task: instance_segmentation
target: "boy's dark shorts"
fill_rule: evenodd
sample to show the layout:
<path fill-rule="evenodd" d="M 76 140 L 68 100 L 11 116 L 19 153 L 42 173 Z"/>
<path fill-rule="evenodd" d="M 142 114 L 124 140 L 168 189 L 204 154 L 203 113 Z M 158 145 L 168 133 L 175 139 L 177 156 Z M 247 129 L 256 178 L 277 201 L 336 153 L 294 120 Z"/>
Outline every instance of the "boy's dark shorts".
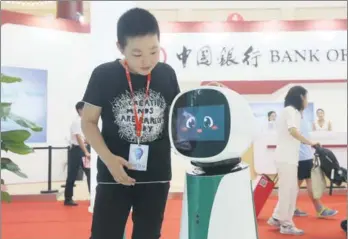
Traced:
<path fill-rule="evenodd" d="M 313 166 L 313 159 L 307 159 L 309 160 L 305 160 L 299 161 L 298 172 L 298 179 L 301 180 L 310 179 L 311 177 L 311 170 Z"/>

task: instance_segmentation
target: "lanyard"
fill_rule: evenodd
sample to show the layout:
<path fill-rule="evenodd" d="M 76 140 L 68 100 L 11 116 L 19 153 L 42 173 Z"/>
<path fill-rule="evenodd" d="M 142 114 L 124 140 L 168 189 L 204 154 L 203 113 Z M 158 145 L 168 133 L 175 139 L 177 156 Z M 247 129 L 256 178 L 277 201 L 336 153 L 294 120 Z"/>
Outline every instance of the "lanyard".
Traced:
<path fill-rule="evenodd" d="M 142 128 L 144 116 L 144 107 L 142 111 L 141 110 L 141 115 L 139 119 L 137 108 L 135 101 L 134 91 L 133 90 L 130 73 L 128 65 L 126 61 L 125 62 L 125 66 L 126 76 L 129 86 L 132 99 L 133 103 L 133 108 L 135 119 L 135 127 L 138 144 L 140 143 L 140 138 L 142 134 Z M 145 99 L 143 100 L 147 100 L 149 96 L 149 88 L 151 80 L 151 73 L 147 75 L 147 81 L 146 86 Z"/>

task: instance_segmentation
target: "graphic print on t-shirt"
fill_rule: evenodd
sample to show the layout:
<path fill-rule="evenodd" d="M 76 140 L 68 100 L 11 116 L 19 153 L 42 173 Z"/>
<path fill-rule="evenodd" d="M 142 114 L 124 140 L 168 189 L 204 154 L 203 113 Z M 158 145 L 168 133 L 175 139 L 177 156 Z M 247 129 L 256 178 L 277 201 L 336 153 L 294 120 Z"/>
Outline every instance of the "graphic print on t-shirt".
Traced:
<path fill-rule="evenodd" d="M 163 130 L 164 126 L 164 116 L 165 110 L 167 106 L 164 97 L 159 93 L 150 89 L 149 90 L 149 96 L 147 100 L 145 100 L 145 89 L 134 91 L 134 99 L 138 113 L 139 118 L 143 109 L 145 111 L 143 123 L 143 129 L 142 133 L 141 142 L 150 142 L 156 140 L 161 134 Z M 133 100 L 129 91 L 124 92 L 126 93 L 120 95 L 113 100 L 112 104 L 112 108 L 115 119 L 114 123 L 118 125 L 119 129 L 118 133 L 120 138 L 127 141 L 132 142 L 137 142 L 137 139 L 135 129 L 135 118 L 134 111 Z"/>

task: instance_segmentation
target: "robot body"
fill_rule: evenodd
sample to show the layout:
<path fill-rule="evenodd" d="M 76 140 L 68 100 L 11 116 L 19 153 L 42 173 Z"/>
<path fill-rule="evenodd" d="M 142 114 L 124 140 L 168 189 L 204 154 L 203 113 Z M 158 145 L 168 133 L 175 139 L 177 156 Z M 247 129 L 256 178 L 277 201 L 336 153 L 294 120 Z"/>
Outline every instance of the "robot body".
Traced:
<path fill-rule="evenodd" d="M 241 163 L 241 157 L 252 144 L 254 133 L 255 119 L 248 103 L 242 96 L 229 89 L 209 86 L 211 87 L 202 87 L 179 94 L 171 106 L 169 120 L 169 131 L 171 143 L 174 153 L 190 161 L 193 167 L 186 172 L 186 183 L 184 192 L 180 235 L 180 239 L 223 239 L 230 238 L 253 239 L 258 238 L 256 219 L 254 211 L 253 194 L 249 167 Z"/>
<path fill-rule="evenodd" d="M 254 214 L 253 199 L 251 192 L 250 176 L 249 167 L 245 165 L 241 165 L 236 171 L 221 175 L 206 175 L 197 173 L 196 170 L 188 171 L 186 175 L 186 185 L 183 200 L 182 217 L 181 224 L 180 239 L 226 239 L 230 234 L 234 238 L 249 238 L 253 239 L 257 238 L 257 227 Z"/>

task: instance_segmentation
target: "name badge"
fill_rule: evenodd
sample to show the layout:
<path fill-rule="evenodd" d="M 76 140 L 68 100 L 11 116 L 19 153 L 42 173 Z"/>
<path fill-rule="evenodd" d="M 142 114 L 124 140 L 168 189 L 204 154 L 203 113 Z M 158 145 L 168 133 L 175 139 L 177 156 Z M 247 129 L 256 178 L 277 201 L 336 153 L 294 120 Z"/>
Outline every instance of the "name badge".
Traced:
<path fill-rule="evenodd" d="M 147 169 L 148 155 L 149 151 L 149 147 L 148 145 L 144 145 L 132 144 L 130 145 L 129 158 L 129 163 L 131 164 L 132 168 L 132 170 L 139 171 L 146 171 Z"/>

